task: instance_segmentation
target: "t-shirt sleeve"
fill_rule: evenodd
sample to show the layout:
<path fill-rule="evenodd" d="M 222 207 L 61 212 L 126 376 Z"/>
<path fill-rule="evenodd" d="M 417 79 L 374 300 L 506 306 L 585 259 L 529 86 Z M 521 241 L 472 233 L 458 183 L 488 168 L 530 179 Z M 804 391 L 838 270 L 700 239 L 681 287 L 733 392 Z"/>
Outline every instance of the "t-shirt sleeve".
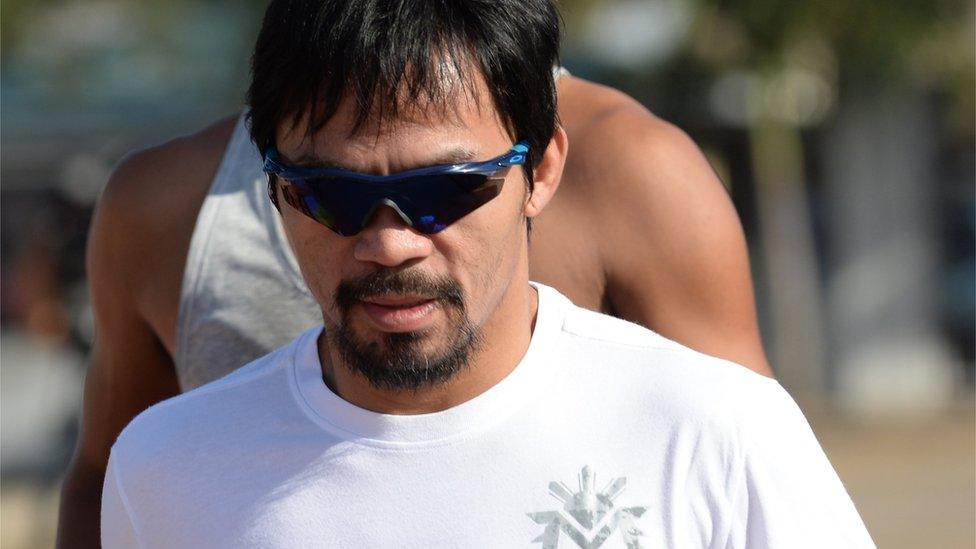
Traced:
<path fill-rule="evenodd" d="M 727 544 L 727 548 L 814 548 L 833 547 L 856 548 L 875 547 L 851 499 L 816 439 L 808 423 L 793 400 L 779 384 L 771 380 L 764 380 L 762 389 L 744 404 L 745 416 L 739 426 L 742 467 L 735 473 L 740 477 L 730 485 L 734 516 Z"/>
<path fill-rule="evenodd" d="M 141 547 L 137 531 L 119 475 L 117 461 L 113 456 L 109 461 L 104 480 L 101 508 L 101 542 L 103 549 L 130 548 L 136 548 Z"/>

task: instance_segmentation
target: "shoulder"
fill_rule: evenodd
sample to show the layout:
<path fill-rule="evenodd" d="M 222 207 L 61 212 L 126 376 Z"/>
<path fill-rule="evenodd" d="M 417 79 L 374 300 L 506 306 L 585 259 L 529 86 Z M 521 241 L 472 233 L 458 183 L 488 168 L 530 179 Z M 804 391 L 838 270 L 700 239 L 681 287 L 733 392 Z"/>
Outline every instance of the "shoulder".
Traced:
<path fill-rule="evenodd" d="M 149 231 L 166 229 L 165 222 L 172 220 L 175 214 L 196 199 L 202 200 L 215 173 L 234 127 L 236 117 L 227 117 L 194 134 L 176 138 L 159 145 L 131 152 L 120 161 L 114 170 L 102 194 L 99 209 L 103 214 L 110 214 L 118 220 L 133 223 L 139 228 Z"/>
<path fill-rule="evenodd" d="M 726 190 L 695 142 L 680 128 L 656 116 L 635 100 L 620 91 L 576 78 L 568 78 L 560 93 L 560 118 L 569 136 L 570 148 L 563 184 L 573 192 L 584 195 L 593 208 L 615 212 L 607 221 L 623 226 L 666 227 L 691 214 L 696 216 L 693 221 L 722 215 L 734 221 L 734 228 L 738 229 L 738 220 Z M 694 229 L 696 224 L 687 222 L 679 224 L 685 229 Z"/>
<path fill-rule="evenodd" d="M 745 418 L 756 407 L 781 407 L 789 397 L 777 382 L 740 365 L 721 358 L 699 352 L 641 326 L 618 318 L 570 305 L 563 323 L 564 341 L 561 352 L 573 357 L 576 379 L 584 380 L 589 390 L 618 396 L 618 400 L 628 400 L 645 413 L 648 407 L 658 410 L 667 410 L 667 416 L 679 420 L 711 418 L 724 429 L 733 427 L 737 418 Z"/>
<path fill-rule="evenodd" d="M 290 398 L 290 378 L 286 375 L 293 360 L 294 344 L 285 346 L 246 365 L 225 377 L 154 405 L 135 417 L 121 432 L 112 448 L 112 455 L 117 462 L 121 460 L 127 468 L 145 469 L 180 460 L 195 452 L 197 448 L 212 446 L 223 436 L 249 424 L 254 425 L 256 419 L 281 402 L 281 397 Z"/>
<path fill-rule="evenodd" d="M 210 168 L 216 168 L 239 117 L 238 115 L 231 115 L 220 119 L 196 132 L 171 139 L 160 144 L 133 151 L 126 155 L 115 168 L 112 178 L 112 185 L 116 193 L 151 192 L 152 188 L 145 188 L 145 183 L 176 176 L 196 175 Z M 173 181 L 172 185 L 187 185 L 180 181 Z"/>
<path fill-rule="evenodd" d="M 655 332 L 640 325 L 629 321 L 569 304 L 563 325 L 563 332 L 572 339 L 596 346 L 616 346 L 629 347 L 646 351 L 681 352 L 688 350 L 678 343 L 668 339 Z"/>
<path fill-rule="evenodd" d="M 130 153 L 117 164 L 99 200 L 89 236 L 87 259 L 93 292 L 104 301 L 129 300 L 160 329 L 156 320 L 170 315 L 159 315 L 160 304 L 176 303 L 185 256 L 200 207 L 208 191 L 234 127 L 235 117 L 228 117 L 195 134 L 174 139 L 160 145 Z"/>
<path fill-rule="evenodd" d="M 625 367 L 643 368 L 650 367 L 649 373 L 677 379 L 702 375 L 714 375 L 718 372 L 720 379 L 715 382 L 721 384 L 732 378 L 742 378 L 748 381 L 754 378 L 765 379 L 744 368 L 727 360 L 697 351 L 643 326 L 623 319 L 569 304 L 562 328 L 563 334 L 572 344 L 585 346 L 605 356 L 613 349 L 620 349 L 619 353 L 629 355 L 633 360 L 621 362 L 607 361 L 610 368 Z"/>
<path fill-rule="evenodd" d="M 567 172 L 574 168 L 595 174 L 627 174 L 640 167 L 655 166 L 698 160 L 702 156 L 699 148 L 687 134 L 675 125 L 657 116 L 636 100 L 619 90 L 574 77 L 568 77 L 559 89 L 560 121 L 569 136 L 571 153 L 568 161 Z M 599 187 L 613 183 L 601 177 Z"/>

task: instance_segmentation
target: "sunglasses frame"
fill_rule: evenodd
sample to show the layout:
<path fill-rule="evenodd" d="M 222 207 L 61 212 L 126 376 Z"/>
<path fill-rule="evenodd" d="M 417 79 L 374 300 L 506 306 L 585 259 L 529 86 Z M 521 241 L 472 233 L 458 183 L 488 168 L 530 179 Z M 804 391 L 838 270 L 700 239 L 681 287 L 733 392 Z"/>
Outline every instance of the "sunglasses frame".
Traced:
<path fill-rule="evenodd" d="M 392 207 L 405 222 L 414 228 L 415 222 L 401 210 L 393 198 L 403 193 L 395 187 L 415 179 L 441 175 L 471 174 L 485 176 L 487 182 L 500 172 L 511 167 L 524 164 L 529 147 L 528 142 L 520 141 L 504 154 L 485 161 L 430 166 L 384 175 L 366 174 L 338 168 L 331 168 L 292 166 L 285 165 L 280 160 L 280 153 L 272 146 L 265 152 L 263 170 L 270 177 L 280 177 L 288 182 L 303 181 L 305 185 L 317 179 L 335 179 L 347 184 L 351 181 L 372 189 L 374 196 L 377 190 L 381 190 L 381 198 L 375 202 L 374 206 L 363 219 L 363 227 L 378 207 L 385 205 Z M 307 213 L 304 214 L 342 236 L 351 236 Z M 269 194 L 273 203 L 278 207 L 273 180 L 269 179 Z M 430 234 L 438 232 L 451 223 L 447 223 L 441 229 L 425 233 Z"/>

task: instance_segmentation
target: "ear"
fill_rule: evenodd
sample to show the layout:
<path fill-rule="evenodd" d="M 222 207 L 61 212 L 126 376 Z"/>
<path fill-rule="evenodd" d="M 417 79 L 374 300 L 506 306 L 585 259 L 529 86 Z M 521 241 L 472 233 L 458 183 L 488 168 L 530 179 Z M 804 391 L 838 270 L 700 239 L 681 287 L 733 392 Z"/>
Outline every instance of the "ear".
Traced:
<path fill-rule="evenodd" d="M 532 218 L 540 214 L 554 195 L 559 185 L 568 149 L 568 140 L 565 130 L 558 124 L 548 145 L 534 171 L 534 183 L 533 190 L 526 202 L 523 210 L 526 217 Z"/>

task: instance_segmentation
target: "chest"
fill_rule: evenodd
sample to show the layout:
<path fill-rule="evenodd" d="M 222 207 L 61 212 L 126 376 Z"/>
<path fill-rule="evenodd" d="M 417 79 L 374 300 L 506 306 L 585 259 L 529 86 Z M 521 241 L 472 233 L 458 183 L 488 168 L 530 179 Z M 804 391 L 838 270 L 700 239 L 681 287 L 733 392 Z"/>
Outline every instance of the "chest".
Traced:
<path fill-rule="evenodd" d="M 728 527 L 721 465 L 701 467 L 702 456 L 693 456 L 673 432 L 636 440 L 622 428 L 584 419 L 578 422 L 531 422 L 513 431 L 484 436 L 472 441 L 414 450 L 367 448 L 347 444 L 329 448 L 299 447 L 277 455 L 274 466 L 253 470 L 239 457 L 222 465 L 216 457 L 194 465 L 197 483 L 170 483 L 162 500 L 157 491 L 151 509 L 141 510 L 143 535 L 149 539 L 165 539 L 173 546 L 246 547 L 528 547 L 571 548 L 705 547 L 723 536 Z"/>

